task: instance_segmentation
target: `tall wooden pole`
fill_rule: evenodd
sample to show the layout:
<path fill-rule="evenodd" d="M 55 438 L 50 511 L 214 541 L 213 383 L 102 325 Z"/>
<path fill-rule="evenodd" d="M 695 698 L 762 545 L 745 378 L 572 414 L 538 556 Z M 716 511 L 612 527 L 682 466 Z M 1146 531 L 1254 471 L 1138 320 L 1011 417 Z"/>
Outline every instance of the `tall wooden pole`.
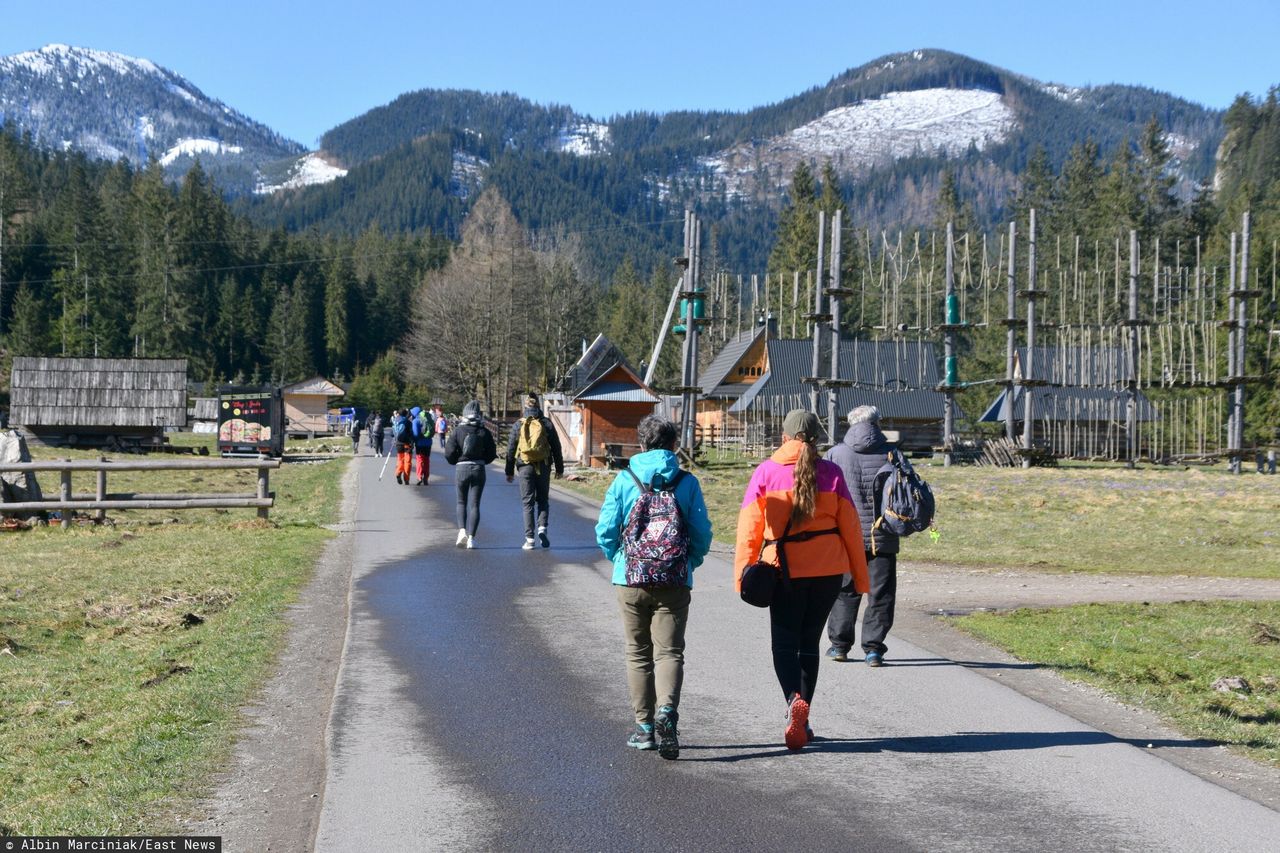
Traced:
<path fill-rule="evenodd" d="M 1010 442 L 1016 440 L 1015 391 L 1016 308 L 1016 221 L 1012 221 L 1009 227 L 1009 250 L 1007 284 L 1006 387 L 1005 424 L 1006 436 Z"/>
<path fill-rule="evenodd" d="M 954 416 L 955 404 L 954 395 L 957 382 L 954 329 L 959 323 L 958 303 L 955 291 L 954 270 L 954 236 L 953 223 L 948 221 L 946 231 L 944 321 L 944 409 L 943 432 L 943 467 L 949 467 L 952 463 L 953 436 L 955 431 L 955 420 Z"/>
<path fill-rule="evenodd" d="M 814 312 L 812 332 L 812 342 L 810 409 L 816 415 L 819 411 L 819 399 L 818 382 L 820 363 L 820 354 L 823 330 L 821 321 L 823 292 L 825 283 L 824 257 L 826 220 L 825 211 L 818 211 L 818 243 L 816 279 L 814 290 Z"/>
<path fill-rule="evenodd" d="M 841 243 L 842 209 L 834 211 L 831 227 L 831 246 L 830 275 L 832 295 L 830 303 L 832 313 L 830 369 L 830 383 L 828 387 L 828 440 L 832 445 L 837 442 L 838 413 L 840 331 L 841 305 L 839 294 L 841 287 L 841 262 L 842 258 Z"/>
<path fill-rule="evenodd" d="M 1037 289 L 1036 248 L 1036 211 L 1032 209 L 1029 216 L 1028 241 L 1028 287 L 1026 294 L 1028 301 L 1026 343 L 1027 358 L 1023 368 L 1024 406 L 1023 447 L 1023 468 L 1031 468 L 1032 460 L 1031 454 L 1033 443 L 1034 417 L 1035 360 L 1036 300 L 1040 294 Z"/>
<path fill-rule="evenodd" d="M 1137 389 L 1139 373 L 1138 352 L 1139 321 L 1138 316 L 1138 277 L 1139 273 L 1138 242 L 1136 229 L 1130 231 L 1130 262 L 1129 285 L 1128 350 L 1129 374 L 1126 378 L 1126 467 L 1135 468 L 1138 452 L 1137 409 Z"/>

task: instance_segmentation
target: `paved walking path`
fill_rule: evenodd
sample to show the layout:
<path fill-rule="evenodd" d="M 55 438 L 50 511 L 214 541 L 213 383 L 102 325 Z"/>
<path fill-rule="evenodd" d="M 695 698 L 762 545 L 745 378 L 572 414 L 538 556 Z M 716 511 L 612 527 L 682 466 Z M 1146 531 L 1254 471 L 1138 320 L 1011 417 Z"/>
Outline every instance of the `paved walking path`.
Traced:
<path fill-rule="evenodd" d="M 798 755 L 781 745 L 783 702 L 769 662 L 767 615 L 736 600 L 726 561 L 714 556 L 696 575 L 682 716 L 683 756 L 673 763 L 622 746 L 630 725 L 618 621 L 607 565 L 593 543 L 594 508 L 580 499 L 553 492 L 550 551 L 523 552 L 518 492 L 491 467 L 476 551 L 454 549 L 452 472 L 436 454 L 433 484 L 420 488 L 377 479 L 380 459 L 356 459 L 350 617 L 327 734 L 325 779 L 314 844 L 317 850 L 864 850 L 1275 850 L 1280 813 L 1182 767 L 1225 767 L 1223 780 L 1242 764 L 1211 745 L 1181 737 L 1120 709 L 1119 737 L 1079 720 L 1107 720 L 1106 702 L 942 629 L 907 605 L 891 639 L 891 666 L 824 665 L 811 720 L 821 740 Z M 985 606 L 976 579 L 954 572 L 956 592 L 938 595 L 926 572 L 904 571 L 903 598 L 921 608 Z M 1257 768 L 1258 800 L 1280 790 L 1275 770 Z M 959 593 L 962 581 L 975 586 L 970 600 Z"/>

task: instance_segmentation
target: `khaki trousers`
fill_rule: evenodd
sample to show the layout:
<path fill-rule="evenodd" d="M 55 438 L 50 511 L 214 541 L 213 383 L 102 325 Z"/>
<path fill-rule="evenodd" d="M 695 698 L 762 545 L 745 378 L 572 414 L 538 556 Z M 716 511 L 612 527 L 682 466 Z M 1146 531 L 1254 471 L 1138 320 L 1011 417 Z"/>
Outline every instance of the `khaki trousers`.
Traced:
<path fill-rule="evenodd" d="M 683 677 L 685 633 L 691 596 L 688 587 L 648 589 L 620 586 L 615 586 L 624 629 L 628 685 L 637 723 L 652 724 L 657 708 L 667 705 L 678 708 Z"/>

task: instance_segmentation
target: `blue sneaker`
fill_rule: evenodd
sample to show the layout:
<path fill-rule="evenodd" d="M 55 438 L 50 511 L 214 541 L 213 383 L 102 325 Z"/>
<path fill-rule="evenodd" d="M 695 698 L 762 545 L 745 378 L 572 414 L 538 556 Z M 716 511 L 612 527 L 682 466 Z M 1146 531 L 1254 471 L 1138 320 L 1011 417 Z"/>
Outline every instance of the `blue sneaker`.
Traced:
<path fill-rule="evenodd" d="M 665 704 L 659 710 L 655 718 L 655 723 L 654 727 L 657 735 L 659 755 L 664 759 L 673 760 L 678 758 L 680 749 L 679 744 L 677 727 L 679 716 L 675 708 Z"/>
<path fill-rule="evenodd" d="M 848 650 L 843 650 L 835 646 L 831 646 L 826 653 L 826 657 L 833 662 L 848 662 Z"/>
<path fill-rule="evenodd" d="M 869 667 L 879 667 L 883 666 L 883 658 L 882 654 L 874 651 L 866 653 L 865 662 Z"/>
<path fill-rule="evenodd" d="M 658 748 L 654 733 L 654 726 L 650 724 L 637 724 L 635 729 L 628 739 L 627 746 L 641 750 L 653 750 Z"/>

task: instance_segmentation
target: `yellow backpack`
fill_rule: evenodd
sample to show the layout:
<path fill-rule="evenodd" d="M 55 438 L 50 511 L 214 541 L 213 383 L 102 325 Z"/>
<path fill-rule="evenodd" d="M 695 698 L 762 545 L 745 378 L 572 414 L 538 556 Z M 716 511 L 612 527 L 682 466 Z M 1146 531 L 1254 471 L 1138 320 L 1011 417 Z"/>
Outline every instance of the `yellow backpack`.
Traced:
<path fill-rule="evenodd" d="M 546 461 L 551 455 L 549 442 L 544 425 L 541 419 L 535 416 L 523 418 L 519 431 L 516 453 L 517 459 L 523 464 L 536 464 Z"/>

